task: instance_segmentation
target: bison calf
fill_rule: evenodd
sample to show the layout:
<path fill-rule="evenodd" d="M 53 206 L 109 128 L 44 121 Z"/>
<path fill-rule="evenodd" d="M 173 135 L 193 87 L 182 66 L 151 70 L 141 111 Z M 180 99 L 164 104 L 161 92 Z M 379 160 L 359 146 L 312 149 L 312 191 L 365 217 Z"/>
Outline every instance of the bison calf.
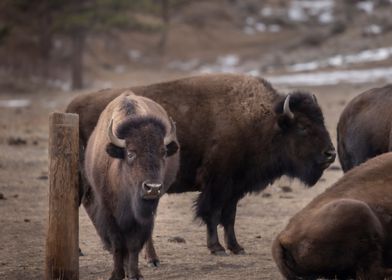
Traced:
<path fill-rule="evenodd" d="M 126 270 L 130 279 L 142 279 L 138 266 L 138 255 L 144 244 L 151 236 L 153 228 L 154 217 L 160 196 L 165 192 L 175 179 L 179 164 L 178 146 L 174 124 L 161 106 L 149 99 L 128 92 L 122 94 L 109 103 L 102 112 L 88 142 L 85 154 L 84 171 L 89 185 L 83 198 L 83 204 L 106 248 L 113 254 L 114 268 L 110 279 L 124 279 Z"/>
<path fill-rule="evenodd" d="M 345 172 L 367 160 L 378 155 L 392 150 L 392 84 L 381 88 L 375 88 L 367 91 L 354 98 L 346 107 L 342 113 L 339 120 L 337 129 L 338 147 L 338 152 L 339 158 L 343 171 Z"/>
<path fill-rule="evenodd" d="M 350 171 L 336 183 L 315 199 L 291 219 L 286 227 L 275 239 L 272 250 L 274 259 L 283 275 L 288 279 L 315 279 L 319 278 L 377 280 L 392 276 L 392 250 L 392 152 L 372 159 Z"/>

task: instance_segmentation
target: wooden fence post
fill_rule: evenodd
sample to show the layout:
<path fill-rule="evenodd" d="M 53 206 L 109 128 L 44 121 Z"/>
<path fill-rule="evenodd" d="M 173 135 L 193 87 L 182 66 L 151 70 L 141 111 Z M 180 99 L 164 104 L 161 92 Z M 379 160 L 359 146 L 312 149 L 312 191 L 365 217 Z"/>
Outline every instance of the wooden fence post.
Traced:
<path fill-rule="evenodd" d="M 79 137 L 79 118 L 77 114 L 55 113 L 50 114 L 49 121 L 50 122 L 49 139 L 49 217 L 47 237 L 46 241 L 45 280 L 59 279 L 64 280 L 75 280 L 79 279 L 79 246 L 78 233 L 79 229 L 78 220 L 78 175 Z"/>

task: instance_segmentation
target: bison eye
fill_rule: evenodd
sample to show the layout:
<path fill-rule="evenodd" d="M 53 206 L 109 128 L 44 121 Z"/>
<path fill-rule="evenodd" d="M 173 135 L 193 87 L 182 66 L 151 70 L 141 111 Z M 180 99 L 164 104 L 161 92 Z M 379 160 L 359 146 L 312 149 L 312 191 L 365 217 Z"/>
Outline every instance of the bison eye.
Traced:
<path fill-rule="evenodd" d="M 300 124 L 298 124 L 297 129 L 300 134 L 307 134 L 308 130 L 304 125 Z"/>
<path fill-rule="evenodd" d="M 131 151 L 129 151 L 128 150 L 127 155 L 128 160 L 133 161 L 136 157 L 136 153 Z"/>

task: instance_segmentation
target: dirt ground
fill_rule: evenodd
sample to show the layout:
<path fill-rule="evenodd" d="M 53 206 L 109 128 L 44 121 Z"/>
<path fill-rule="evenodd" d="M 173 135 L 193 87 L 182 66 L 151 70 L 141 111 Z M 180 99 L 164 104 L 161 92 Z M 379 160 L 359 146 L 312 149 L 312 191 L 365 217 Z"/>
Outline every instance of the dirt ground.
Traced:
<path fill-rule="evenodd" d="M 205 227 L 193 219 L 192 203 L 197 194 L 165 195 L 160 202 L 154 233 L 156 247 L 161 260 L 161 267 L 155 269 L 147 267 L 145 260 L 141 258 L 140 267 L 146 279 L 282 279 L 272 259 L 271 252 L 272 240 L 292 216 L 303 207 L 314 197 L 341 177 L 342 173 L 337 160 L 324 174 L 315 187 L 307 189 L 297 182 L 283 179 L 259 194 L 245 197 L 239 204 L 236 227 L 238 238 L 247 251 L 245 255 L 214 256 L 210 255 L 205 245 Z M 31 105 L 24 108 L 0 108 L 0 275 L 0 279 L 43 279 L 44 268 L 45 240 L 48 212 L 48 154 L 47 150 L 48 126 L 48 114 L 55 110 L 62 110 L 76 93 L 41 92 L 11 93 L 3 92 L 0 99 L 31 99 Z M 111 272 L 112 262 L 111 256 L 102 249 L 101 243 L 84 209 L 80 209 L 80 246 L 86 256 L 80 257 L 80 279 L 107 279 Z M 340 113 L 348 100 L 357 94 L 376 85 L 340 85 L 306 89 L 315 93 L 324 112 L 327 126 L 335 143 L 336 140 L 336 124 Z M 120 78 L 112 79 L 112 83 L 118 86 L 148 83 L 175 77 L 178 73 L 164 74 L 139 70 Z M 172 237 L 182 237 L 186 243 L 169 242 Z M 283 186 L 290 186 L 292 190 L 287 192 Z M 289 89 L 276 87 L 284 91 Z"/>

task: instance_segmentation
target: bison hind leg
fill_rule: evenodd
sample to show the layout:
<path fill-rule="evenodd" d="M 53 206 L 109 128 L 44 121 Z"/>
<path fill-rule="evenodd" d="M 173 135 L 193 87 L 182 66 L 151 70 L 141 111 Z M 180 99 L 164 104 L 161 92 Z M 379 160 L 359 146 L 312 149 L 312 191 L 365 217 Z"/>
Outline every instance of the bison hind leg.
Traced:
<path fill-rule="evenodd" d="M 207 230 L 207 246 L 211 253 L 211 254 L 224 256 L 227 255 L 223 246 L 220 244 L 218 234 L 217 227 L 220 222 L 222 207 L 221 203 L 213 199 L 211 192 L 207 186 L 205 186 L 194 203 L 195 209 L 196 218 L 200 218 L 206 224 Z"/>

